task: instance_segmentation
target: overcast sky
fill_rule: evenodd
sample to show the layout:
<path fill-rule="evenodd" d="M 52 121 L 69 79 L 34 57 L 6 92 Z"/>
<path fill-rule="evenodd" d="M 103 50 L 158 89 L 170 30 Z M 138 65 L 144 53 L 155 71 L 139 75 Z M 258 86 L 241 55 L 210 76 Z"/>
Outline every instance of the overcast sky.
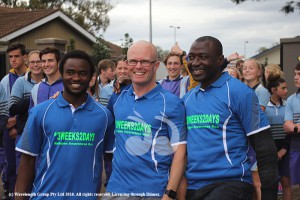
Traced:
<path fill-rule="evenodd" d="M 295 13 L 287 15 L 279 11 L 286 1 L 278 0 L 262 0 L 261 2 L 251 1 L 238 5 L 231 2 L 231 0 L 152 0 L 152 40 L 153 44 L 160 46 L 165 50 L 169 50 L 174 43 L 174 28 L 170 28 L 171 25 L 181 28 L 176 30 L 176 40 L 182 48 L 188 52 L 190 47 L 194 40 L 201 36 L 208 35 L 216 37 L 222 42 L 225 56 L 237 51 L 241 54 L 244 54 L 246 40 L 246 56 L 249 57 L 256 55 L 259 48 L 264 46 L 269 48 L 275 43 L 279 43 L 281 38 L 288 38 L 300 35 L 300 15 L 298 9 Z M 120 2 L 108 14 L 110 18 L 110 25 L 103 35 L 105 40 L 119 45 L 123 42 L 121 40 L 126 32 L 132 37 L 134 41 L 145 40 L 149 41 L 149 0 L 117 0 Z"/>

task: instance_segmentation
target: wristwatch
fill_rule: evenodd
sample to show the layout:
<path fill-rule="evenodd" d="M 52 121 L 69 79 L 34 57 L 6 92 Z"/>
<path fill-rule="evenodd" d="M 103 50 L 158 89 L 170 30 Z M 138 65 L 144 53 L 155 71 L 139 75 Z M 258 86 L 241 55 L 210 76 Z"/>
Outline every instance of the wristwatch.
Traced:
<path fill-rule="evenodd" d="M 295 126 L 294 129 L 294 134 L 297 134 L 298 132 L 298 126 Z"/>
<path fill-rule="evenodd" d="M 177 194 L 178 193 L 172 190 L 165 190 L 164 193 L 165 194 L 172 199 L 176 199 Z"/>

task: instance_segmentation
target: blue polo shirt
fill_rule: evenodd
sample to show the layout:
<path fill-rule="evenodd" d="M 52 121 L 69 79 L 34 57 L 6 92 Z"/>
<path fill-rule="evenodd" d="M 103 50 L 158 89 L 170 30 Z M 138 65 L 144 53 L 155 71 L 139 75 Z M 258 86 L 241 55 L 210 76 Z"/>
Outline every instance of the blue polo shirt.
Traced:
<path fill-rule="evenodd" d="M 187 93 L 183 98 L 186 108 L 186 116 L 188 133 L 187 136 L 187 162 L 186 177 L 188 181 L 188 189 L 198 189 L 212 183 L 226 181 L 243 181 L 251 183 L 250 162 L 247 153 L 249 148 L 247 136 L 257 133 L 265 129 L 269 128 L 268 122 L 260 109 L 257 97 L 253 90 L 237 79 L 231 77 L 227 72 L 223 72 L 220 78 L 204 90 L 201 88 L 201 84 Z"/>
<path fill-rule="evenodd" d="M 300 89 L 298 92 L 294 94 L 289 97 L 288 98 L 286 103 L 285 118 L 284 120 L 287 121 L 293 121 L 294 124 L 300 124 Z M 291 152 L 294 151 L 300 152 L 300 135 L 298 134 L 293 134 L 292 137 L 290 149 Z"/>
<path fill-rule="evenodd" d="M 63 90 L 63 84 L 61 76 L 60 78 L 53 83 L 51 84 L 48 83 L 47 78 L 44 79 L 33 87 L 31 93 L 30 104 L 29 109 L 30 109 L 38 104 L 47 100 L 51 97 L 57 92 L 59 92 Z"/>
<path fill-rule="evenodd" d="M 96 193 L 97 184 L 101 178 L 102 166 L 102 155 L 104 151 L 112 153 L 114 140 L 113 129 L 113 121 L 111 113 L 104 107 L 97 102 L 89 95 L 86 102 L 82 105 L 74 110 L 61 94 L 57 98 L 46 101 L 38 105 L 31 109 L 29 117 L 20 140 L 15 149 L 21 152 L 33 156 L 39 156 L 39 160 L 40 164 L 37 169 L 34 181 L 34 186 L 32 191 L 33 195 L 53 193 L 58 194 L 65 194 L 54 199 L 68 199 L 67 195 L 73 196 L 73 199 L 79 199 L 77 193 Z M 37 196 L 32 199 L 44 199 L 44 196 Z M 86 199 L 98 199 L 94 195 Z"/>
<path fill-rule="evenodd" d="M 269 101 L 271 95 L 270 94 L 268 90 L 260 83 L 255 89 L 256 90 L 254 90 L 258 98 L 259 102 L 260 105 L 266 108 Z"/>
<path fill-rule="evenodd" d="M 37 83 L 32 79 L 31 78 L 31 73 L 29 70 L 23 77 L 19 77 L 15 82 L 12 88 L 11 93 L 9 104 L 9 112 L 11 116 L 13 116 L 17 115 L 17 127 L 18 135 L 22 134 L 23 130 L 24 127 L 28 117 L 28 111 L 30 99 L 31 91 L 34 86 Z"/>
<path fill-rule="evenodd" d="M 123 90 L 113 106 L 113 110 L 115 118 L 115 138 L 116 136 L 113 164 L 113 170 L 106 190 L 109 192 L 132 196 L 153 196 L 157 197 L 162 196 L 168 182 L 169 173 L 174 153 L 172 147 L 176 147 L 177 145 L 186 143 L 185 109 L 182 101 L 176 96 L 165 90 L 159 84 L 146 94 L 138 98 L 134 93 L 132 86 Z"/>
<path fill-rule="evenodd" d="M 267 117 L 271 127 L 271 132 L 274 140 L 278 140 L 285 139 L 286 135 L 286 134 L 283 128 L 285 112 L 286 101 L 282 100 L 282 105 L 274 105 L 270 100 L 268 103 L 266 108 L 265 113 Z"/>
<path fill-rule="evenodd" d="M 180 98 L 181 98 L 187 93 L 189 84 L 189 76 L 184 76 L 186 77 L 180 76 L 174 80 L 170 80 L 168 75 L 165 79 L 163 79 L 160 81 L 158 82 L 163 86 L 161 87 L 169 91 L 174 94 Z"/>

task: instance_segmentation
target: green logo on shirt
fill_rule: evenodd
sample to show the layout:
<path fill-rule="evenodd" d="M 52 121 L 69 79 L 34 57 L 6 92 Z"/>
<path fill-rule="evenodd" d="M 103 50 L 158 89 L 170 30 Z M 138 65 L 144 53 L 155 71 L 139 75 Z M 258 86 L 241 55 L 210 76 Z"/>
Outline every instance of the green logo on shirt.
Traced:
<path fill-rule="evenodd" d="M 115 123 L 115 127 L 116 133 L 122 133 L 136 135 L 145 136 L 149 136 L 151 132 L 151 125 L 144 123 L 136 122 L 132 121 L 128 121 L 116 120 Z"/>
<path fill-rule="evenodd" d="M 188 129 L 197 128 L 205 129 L 214 128 L 219 128 L 218 123 L 219 125 L 220 120 L 220 116 L 217 114 L 201 114 L 199 115 L 194 115 L 188 116 L 186 117 L 187 125 Z"/>
<path fill-rule="evenodd" d="M 55 136 L 57 141 L 54 142 L 54 145 L 67 146 L 65 145 L 72 146 L 92 146 L 95 138 L 95 133 L 77 132 L 55 132 L 54 135 Z"/>

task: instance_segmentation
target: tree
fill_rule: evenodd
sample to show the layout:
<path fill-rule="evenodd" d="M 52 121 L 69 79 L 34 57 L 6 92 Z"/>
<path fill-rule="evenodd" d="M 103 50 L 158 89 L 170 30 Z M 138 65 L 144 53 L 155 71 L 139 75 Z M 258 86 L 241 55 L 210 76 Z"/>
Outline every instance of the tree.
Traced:
<path fill-rule="evenodd" d="M 270 48 L 268 48 L 264 46 L 262 47 L 260 47 L 257 51 L 257 53 L 261 53 L 269 49 Z"/>
<path fill-rule="evenodd" d="M 170 52 L 169 50 L 163 50 L 160 46 L 156 46 L 157 50 L 158 58 L 160 61 L 163 61 L 167 56 Z"/>
<path fill-rule="evenodd" d="M 24 7 L 28 9 L 43 9 L 47 8 L 54 9 L 59 9 L 67 15 L 71 17 L 74 21 L 80 25 L 85 29 L 90 32 L 91 32 L 95 35 L 100 35 L 100 30 L 105 31 L 108 26 L 110 22 L 109 18 L 106 14 L 115 7 L 111 2 L 113 0 L 29 0 L 29 5 L 24 6 L 24 0 L 0 0 L 0 5 L 12 7 Z"/>
<path fill-rule="evenodd" d="M 93 59 L 95 66 L 97 66 L 99 61 L 105 59 L 109 59 L 110 57 L 110 53 L 109 49 L 105 43 L 105 42 L 101 35 L 100 37 L 97 38 L 97 42 L 93 45 L 93 49 L 92 52 Z"/>
<path fill-rule="evenodd" d="M 75 40 L 73 36 L 71 36 L 69 40 L 69 45 L 67 45 L 67 50 L 68 52 L 72 50 L 75 50 Z"/>
<path fill-rule="evenodd" d="M 125 39 L 124 37 L 124 43 L 121 44 L 122 49 L 122 53 L 125 55 L 127 55 L 128 48 L 133 44 L 133 39 L 128 35 L 130 34 L 126 33 L 124 35 Z"/>
<path fill-rule="evenodd" d="M 294 13 L 295 9 L 296 9 L 300 10 L 300 2 L 299 0 L 297 1 L 287 1 L 283 7 L 282 7 L 280 11 L 281 11 L 287 14 Z M 250 0 L 230 0 L 233 2 L 237 4 L 239 4 Z M 259 0 L 251 0 L 254 1 L 261 1 Z"/>

